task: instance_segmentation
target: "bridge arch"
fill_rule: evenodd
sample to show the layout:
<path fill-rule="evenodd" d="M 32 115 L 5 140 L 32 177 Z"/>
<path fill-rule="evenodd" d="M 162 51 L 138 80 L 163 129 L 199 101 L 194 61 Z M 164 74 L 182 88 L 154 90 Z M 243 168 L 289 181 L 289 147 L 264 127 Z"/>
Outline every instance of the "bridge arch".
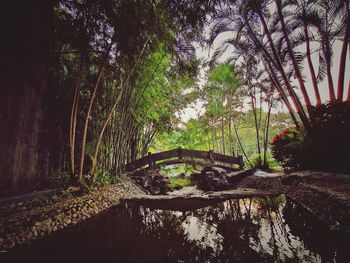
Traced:
<path fill-rule="evenodd" d="M 152 154 L 153 153 L 148 153 L 148 155 L 139 159 L 126 164 L 125 169 L 126 172 L 135 172 L 146 169 L 152 169 L 164 166 L 183 163 L 204 165 L 205 166 L 216 166 L 221 167 L 227 169 L 231 169 L 235 170 L 244 168 L 244 165 L 242 156 L 232 156 L 216 153 L 212 151 L 203 151 L 179 148 L 171 150 Z"/>

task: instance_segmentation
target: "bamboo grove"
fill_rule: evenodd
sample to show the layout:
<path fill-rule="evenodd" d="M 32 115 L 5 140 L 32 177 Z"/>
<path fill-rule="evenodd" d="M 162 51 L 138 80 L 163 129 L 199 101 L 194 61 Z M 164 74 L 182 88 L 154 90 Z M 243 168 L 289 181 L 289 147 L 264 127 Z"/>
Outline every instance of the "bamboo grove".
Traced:
<path fill-rule="evenodd" d="M 73 179 L 82 183 L 87 177 L 94 177 L 102 170 L 114 175 L 120 172 L 126 162 L 145 155 L 157 132 L 171 128 L 173 114 L 186 103 L 186 99 L 181 98 L 182 91 L 194 84 L 197 63 L 191 41 L 198 40 L 198 32 L 205 21 L 205 14 L 211 7 L 211 3 L 203 4 L 195 1 L 190 6 L 184 1 L 164 1 L 157 3 L 150 1 L 60 1 L 54 8 L 55 46 L 54 64 L 52 68 L 53 81 L 57 88 L 56 96 L 62 98 L 66 109 L 56 121 L 60 122 L 62 137 L 67 138 L 68 145 L 57 147 L 61 157 L 58 166 L 62 169 L 69 169 Z"/>

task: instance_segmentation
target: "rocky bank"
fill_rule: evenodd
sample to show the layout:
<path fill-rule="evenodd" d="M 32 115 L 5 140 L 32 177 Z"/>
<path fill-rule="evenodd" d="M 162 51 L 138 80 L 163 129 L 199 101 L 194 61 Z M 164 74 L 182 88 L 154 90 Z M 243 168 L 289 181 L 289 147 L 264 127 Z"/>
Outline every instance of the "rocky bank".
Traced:
<path fill-rule="evenodd" d="M 146 196 L 146 192 L 153 192 L 146 188 L 142 190 L 129 179 L 125 179 L 120 183 L 104 187 L 79 197 L 70 197 L 64 198 L 53 204 L 28 206 L 25 204 L 6 211 L 0 211 L 0 251 L 3 252 L 15 246 L 29 243 L 35 239 L 44 237 L 66 227 L 72 226 L 95 215 L 108 208 L 119 203 L 122 199 L 128 201 L 141 201 L 154 202 L 176 198 L 180 201 L 186 201 L 195 199 L 199 201 L 205 201 L 244 197 L 245 196 L 262 196 L 284 194 L 304 207 L 331 226 L 331 229 L 350 234 L 350 175 L 342 175 L 311 171 L 298 172 L 287 174 L 277 174 L 267 173 L 259 171 L 248 171 L 239 173 L 239 178 L 232 174 L 226 178 L 229 182 L 231 187 L 233 183 L 236 190 L 226 190 L 226 185 L 219 184 L 221 191 L 204 192 L 193 186 L 176 191 L 168 195 L 156 196 Z M 153 181 L 157 182 L 156 186 L 161 190 L 163 185 L 157 176 L 149 176 L 150 180 L 147 184 L 153 185 Z M 213 171 L 205 171 L 206 176 L 201 183 L 207 186 L 208 180 L 216 183 L 216 179 L 211 181 Z M 163 194 L 160 190 L 154 194 Z M 185 192 L 188 188 L 191 192 Z"/>
<path fill-rule="evenodd" d="M 295 172 L 288 174 L 271 174 L 258 171 L 252 176 L 246 177 L 237 185 L 238 187 L 258 189 L 268 191 L 274 194 L 284 194 L 296 202 L 304 207 L 319 218 L 331 226 L 331 229 L 345 232 L 350 235 L 350 175 L 346 175 L 312 171 L 307 171 Z"/>
<path fill-rule="evenodd" d="M 29 202 L 27 206 L 23 205 L 19 205 L 12 211 L 8 209 L 2 212 L 0 219 L 0 251 L 3 252 L 15 246 L 29 243 L 34 240 L 46 236 L 66 227 L 74 225 L 93 216 L 110 207 L 115 205 L 119 202 L 120 198 L 132 195 L 143 194 L 145 193 L 127 178 L 120 183 L 104 187 L 79 197 L 71 197 L 63 198 L 53 204 L 42 205 L 32 207 Z"/>

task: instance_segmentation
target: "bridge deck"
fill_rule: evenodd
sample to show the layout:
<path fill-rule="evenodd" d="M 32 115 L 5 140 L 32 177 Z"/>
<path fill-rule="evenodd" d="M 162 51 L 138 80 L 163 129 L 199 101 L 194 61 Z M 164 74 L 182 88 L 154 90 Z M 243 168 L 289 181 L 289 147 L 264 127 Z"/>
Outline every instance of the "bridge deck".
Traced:
<path fill-rule="evenodd" d="M 168 160 L 170 161 L 161 163 L 165 165 L 170 165 L 176 163 L 188 163 L 190 157 L 190 160 L 195 159 L 199 159 L 207 161 L 213 164 L 216 162 L 230 165 L 231 167 L 234 165 L 238 165 L 241 170 L 244 166 L 242 156 L 235 157 L 221 154 L 210 151 L 204 151 L 192 150 L 179 148 L 177 149 L 151 154 L 152 153 L 147 154 L 149 155 L 129 163 L 125 167 L 125 171 L 130 172 L 137 170 L 146 166 L 150 167 L 154 167 L 158 161 Z M 178 158 L 172 162 L 169 160 L 176 158 Z"/>

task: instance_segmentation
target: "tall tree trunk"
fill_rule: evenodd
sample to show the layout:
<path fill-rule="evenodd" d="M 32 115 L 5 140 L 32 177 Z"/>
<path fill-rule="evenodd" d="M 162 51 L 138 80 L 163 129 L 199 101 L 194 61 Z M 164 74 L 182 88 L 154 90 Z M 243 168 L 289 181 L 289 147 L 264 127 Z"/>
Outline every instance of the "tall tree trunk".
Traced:
<path fill-rule="evenodd" d="M 259 127 L 257 115 L 256 102 L 255 94 L 251 93 L 250 95 L 251 99 L 252 110 L 254 118 L 254 121 L 256 133 L 257 148 L 258 154 L 258 166 L 262 165 L 261 164 L 261 155 L 260 140 L 259 136 L 260 137 L 259 133 L 260 127 Z"/>
<path fill-rule="evenodd" d="M 101 79 L 107 62 L 109 53 L 111 49 L 113 41 L 112 41 L 109 47 L 106 52 L 105 56 L 102 60 L 99 66 L 99 70 L 95 84 L 93 90 L 90 100 L 84 123 L 82 138 L 81 145 L 80 161 L 78 178 L 79 182 L 81 182 L 83 177 L 83 172 L 85 157 L 85 149 L 87 136 L 88 126 L 90 118 L 92 108 Z"/>
<path fill-rule="evenodd" d="M 346 29 L 344 38 L 342 46 L 342 49 L 340 57 L 340 62 L 338 80 L 337 99 L 337 100 L 342 101 L 343 101 L 344 87 L 345 71 L 346 65 L 346 59 L 347 51 L 349 40 L 350 23 L 350 19 L 348 16 L 346 24 Z M 347 0 L 347 10 L 349 7 L 349 3 Z"/>
<path fill-rule="evenodd" d="M 322 103 L 320 95 L 315 72 L 311 56 L 310 40 L 308 32 L 308 27 L 306 22 L 302 22 L 304 23 L 304 29 L 306 48 L 307 61 L 308 61 L 309 68 L 312 82 L 316 98 L 316 106 L 319 107 Z"/>
<path fill-rule="evenodd" d="M 215 151 L 215 130 L 214 125 L 213 123 L 211 134 L 212 132 L 212 146 L 214 153 Z"/>
<path fill-rule="evenodd" d="M 326 68 L 327 72 L 327 80 L 329 89 L 329 93 L 330 101 L 333 102 L 336 100 L 334 88 L 333 77 L 332 77 L 330 61 L 328 61 L 327 64 Z M 326 52 L 329 53 L 329 51 Z"/>
<path fill-rule="evenodd" d="M 216 150 L 218 152 L 220 152 L 219 141 L 220 139 L 218 134 L 217 136 L 217 131 L 218 130 L 214 129 L 215 136 L 215 140 Z"/>
<path fill-rule="evenodd" d="M 292 119 L 298 130 L 300 127 L 298 122 L 294 114 L 294 112 L 290 104 L 288 99 L 283 90 L 281 85 L 278 80 L 277 77 L 273 71 L 272 67 L 268 61 L 265 65 L 265 68 L 268 74 L 270 79 L 275 87 L 279 93 L 282 100 L 287 108 Z M 267 70 L 266 66 L 267 64 L 268 68 Z"/>
<path fill-rule="evenodd" d="M 228 99 L 228 125 L 229 139 L 230 155 L 235 156 L 234 141 L 233 142 L 232 129 L 232 118 L 233 100 L 233 95 L 231 94 L 229 94 Z"/>
<path fill-rule="evenodd" d="M 234 145 L 233 141 L 232 132 L 232 119 L 233 118 L 229 117 L 228 122 L 229 139 L 230 153 L 230 155 L 235 156 L 236 156 L 235 153 Z"/>
<path fill-rule="evenodd" d="M 264 145 L 263 162 L 263 167 L 266 168 L 267 168 L 267 157 L 268 139 L 269 133 L 270 119 L 271 111 L 273 103 L 273 93 L 271 96 L 271 101 L 268 106 L 268 110 L 265 123 L 264 141 Z"/>
<path fill-rule="evenodd" d="M 207 149 L 210 150 L 211 150 L 211 140 L 210 131 L 208 131 L 207 138 L 206 142 L 207 140 Z"/>
<path fill-rule="evenodd" d="M 69 140 L 70 152 L 71 175 L 73 177 L 74 177 L 75 171 L 75 147 L 76 131 L 77 111 L 78 113 L 79 101 L 80 83 L 82 78 L 83 72 L 83 65 L 81 65 L 81 68 L 77 79 L 75 83 L 75 90 L 74 95 L 71 112 L 70 119 L 70 136 Z"/>
<path fill-rule="evenodd" d="M 324 55 L 326 62 L 327 81 L 328 85 L 329 95 L 330 102 L 334 102 L 336 98 L 335 95 L 333 80 L 331 69 L 330 51 L 329 42 L 330 41 L 327 37 L 327 39 L 324 38 L 324 34 L 322 34 L 322 30 L 320 26 L 320 24 L 317 28 L 320 36 L 321 36 L 321 49 Z"/>
<path fill-rule="evenodd" d="M 260 9 L 258 13 L 258 14 L 261 21 L 263 25 L 264 31 L 268 39 L 269 44 L 271 49 L 273 52 L 276 61 L 278 66 L 278 69 L 281 75 L 288 92 L 289 92 L 290 96 L 291 97 L 298 114 L 304 125 L 308 126 L 308 122 L 307 117 L 304 111 L 301 103 L 298 97 L 295 93 L 292 86 L 291 85 L 283 68 L 283 66 L 279 55 L 278 54 L 267 25 L 262 13 Z"/>
<path fill-rule="evenodd" d="M 270 62 L 273 62 L 276 66 L 281 75 L 287 90 L 292 100 L 298 114 L 302 122 L 307 129 L 309 126 L 309 121 L 304 111 L 301 103 L 298 97 L 295 93 L 291 85 L 288 80 L 287 76 L 283 68 L 283 66 L 274 44 L 269 30 L 266 23 L 265 19 L 262 14 L 261 10 L 258 9 L 258 15 L 262 23 L 265 34 L 267 36 L 269 44 L 275 58 L 275 60 L 271 60 L 271 56 L 266 49 L 263 49 L 266 56 L 270 58 Z M 245 20 L 251 35 L 255 40 L 259 46 L 260 47 L 264 47 L 264 45 L 257 40 L 255 35 L 249 24 L 249 22 L 246 17 Z"/>
<path fill-rule="evenodd" d="M 222 112 L 221 121 L 221 125 L 222 141 L 222 153 L 225 154 L 225 136 L 224 131 L 225 133 L 224 120 L 224 112 Z M 224 96 L 222 96 L 222 103 L 224 103 Z"/>
<path fill-rule="evenodd" d="M 290 58 L 292 62 L 293 68 L 297 79 L 301 90 L 303 95 L 305 104 L 310 114 L 311 109 L 311 105 L 310 100 L 305 87 L 304 83 L 298 64 L 294 55 L 293 49 L 290 41 L 285 23 L 281 5 L 281 0 L 275 0 L 280 21 L 284 38 L 286 42 L 288 53 Z"/>
<path fill-rule="evenodd" d="M 124 82 L 122 83 L 121 88 L 119 94 L 118 94 L 114 104 L 109 113 L 107 118 L 104 123 L 102 130 L 100 131 L 93 158 L 91 173 L 94 176 L 95 169 L 97 161 L 99 150 L 100 144 L 102 140 L 105 130 L 115 110 L 121 99 L 128 84 L 130 79 L 143 55 L 150 40 L 150 36 L 144 44 L 143 47 L 134 64 L 128 73 Z M 124 110 L 127 111 L 126 107 Z"/>
<path fill-rule="evenodd" d="M 250 160 L 247 155 L 244 149 L 238 134 L 238 131 L 234 123 L 233 124 L 233 125 L 235 132 L 237 140 L 238 143 L 241 149 L 243 154 L 250 165 L 253 167 L 252 162 L 251 164 Z"/>

